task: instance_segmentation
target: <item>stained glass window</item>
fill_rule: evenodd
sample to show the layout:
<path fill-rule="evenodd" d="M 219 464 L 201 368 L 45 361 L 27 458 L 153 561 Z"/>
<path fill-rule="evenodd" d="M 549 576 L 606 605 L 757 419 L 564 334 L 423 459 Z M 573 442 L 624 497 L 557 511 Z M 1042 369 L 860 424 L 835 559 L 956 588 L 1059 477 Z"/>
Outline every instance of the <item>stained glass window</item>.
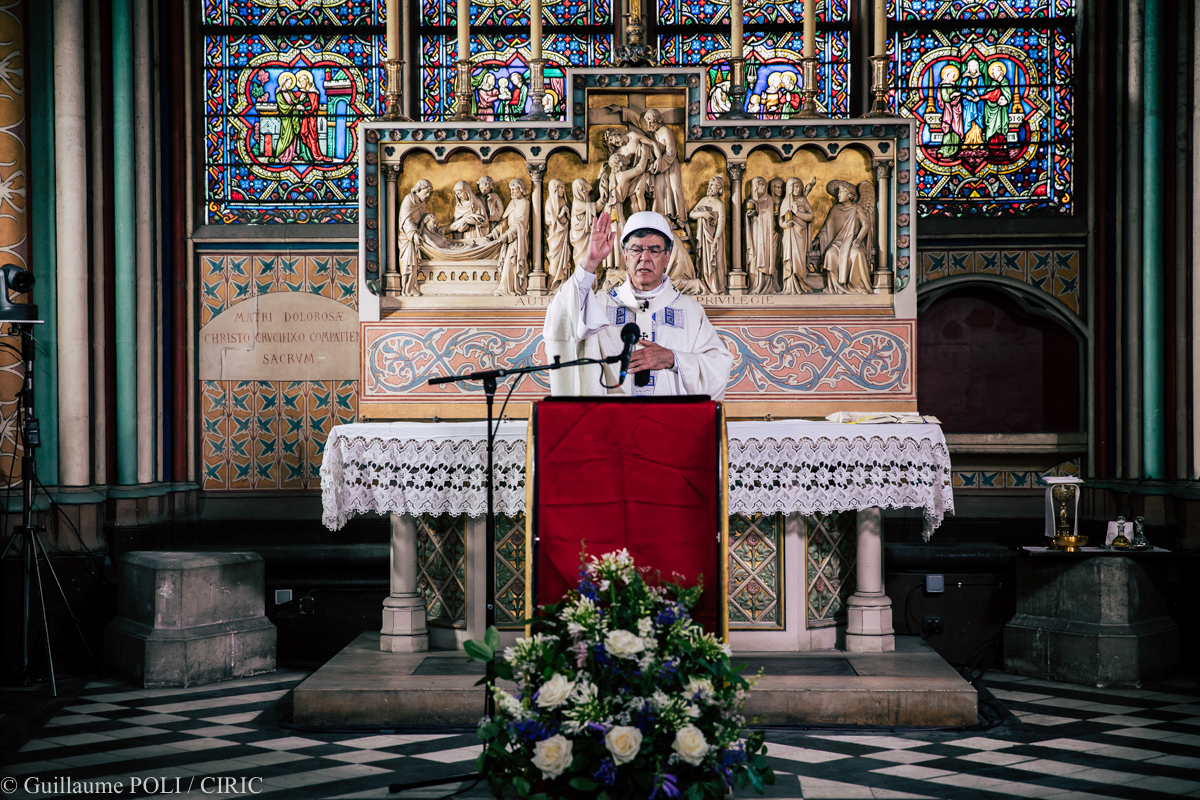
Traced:
<path fill-rule="evenodd" d="M 767 120 L 794 117 L 800 106 L 803 8 L 802 2 L 781 2 L 777 0 L 748 0 L 745 4 L 746 111 Z M 656 27 L 660 61 L 665 66 L 706 66 L 710 118 L 730 109 L 729 89 L 731 80 L 728 3 L 713 4 L 710 0 L 659 0 Z M 816 6 L 818 29 L 816 47 L 818 85 L 816 102 L 829 116 L 844 117 L 849 115 L 850 40 L 848 0 L 819 0 Z"/>
<path fill-rule="evenodd" d="M 917 185 L 919 214 L 928 217 L 1023 217 L 1074 213 L 1074 144 L 1075 0 L 984 0 L 947 3 L 930 0 L 893 0 L 888 45 L 893 77 L 892 110 L 917 120 Z"/>
<path fill-rule="evenodd" d="M 372 117 L 381 104 L 384 39 L 384 0 L 308 0 L 294 3 L 277 0 L 204 0 L 201 29 L 204 63 L 205 220 L 211 224 L 264 223 L 348 223 L 357 221 L 357 125 L 362 119 Z"/>
<path fill-rule="evenodd" d="M 533 110 L 529 93 L 529 0 L 471 0 L 472 114 L 486 121 L 513 121 Z M 612 0 L 543 0 L 544 111 L 552 117 L 565 120 L 567 93 L 564 70 L 569 67 L 602 66 L 611 62 L 613 45 Z M 457 0 L 420 0 L 421 21 L 418 30 L 419 73 L 418 80 L 419 111 L 421 120 L 444 120 L 453 113 L 453 81 L 458 52 L 456 29 Z"/>

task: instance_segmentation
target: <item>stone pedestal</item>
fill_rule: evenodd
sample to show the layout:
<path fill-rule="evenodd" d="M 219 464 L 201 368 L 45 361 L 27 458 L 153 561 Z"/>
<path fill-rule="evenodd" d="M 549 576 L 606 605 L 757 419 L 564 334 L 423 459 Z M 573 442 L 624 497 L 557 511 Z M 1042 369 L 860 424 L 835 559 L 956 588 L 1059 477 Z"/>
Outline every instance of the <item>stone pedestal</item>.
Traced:
<path fill-rule="evenodd" d="M 429 649 L 429 636 L 425 625 L 426 615 L 424 599 L 417 590 L 417 568 L 416 523 L 413 517 L 407 514 L 391 513 L 390 518 L 392 540 L 391 553 L 390 594 L 383 602 L 382 625 L 380 639 L 380 650 L 387 652 L 423 652 Z"/>
<path fill-rule="evenodd" d="M 1004 669 L 1009 672 L 1079 684 L 1106 686 L 1136 686 L 1179 669 L 1180 645 L 1178 626 L 1169 617 L 1164 593 L 1167 559 L 1158 553 L 1135 556 L 1084 553 L 1071 554 L 1041 551 L 1017 561 L 1017 612 L 1004 630 Z"/>
<path fill-rule="evenodd" d="M 106 668 L 123 678 L 146 687 L 181 687 L 201 685 L 275 671 L 276 627 L 264 617 L 264 561 L 257 553 L 238 552 L 210 553 L 133 551 L 122 556 L 118 566 L 117 616 L 105 628 L 104 657 Z"/>
<path fill-rule="evenodd" d="M 847 624 L 846 650 L 853 653 L 890 652 L 895 650 L 895 638 L 892 623 L 891 602 L 884 589 L 882 565 L 882 517 L 879 507 L 869 507 L 857 511 L 857 526 L 856 592 L 847 601 Z"/>

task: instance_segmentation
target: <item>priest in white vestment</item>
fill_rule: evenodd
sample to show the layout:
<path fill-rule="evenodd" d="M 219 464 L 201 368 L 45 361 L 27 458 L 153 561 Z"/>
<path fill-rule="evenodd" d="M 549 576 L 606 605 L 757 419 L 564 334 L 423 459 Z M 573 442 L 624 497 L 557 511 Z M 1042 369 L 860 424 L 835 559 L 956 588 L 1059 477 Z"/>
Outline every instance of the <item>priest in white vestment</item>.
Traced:
<path fill-rule="evenodd" d="M 627 269 L 626 282 L 606 292 L 593 292 L 597 267 L 612 253 L 615 235 L 610 214 L 599 214 L 594 221 L 586 255 L 570 278 L 563 283 L 548 308 L 543 334 L 547 358 L 561 357 L 564 362 L 582 358 L 600 358 L 622 354 L 621 328 L 635 321 L 642 335 L 630 358 L 627 378 L 619 383 L 619 364 L 591 365 L 561 369 L 549 372 L 553 396 L 646 396 L 707 395 L 716 401 L 723 397 L 734 358 L 698 302 L 678 292 L 666 273 L 675 241 L 666 218 L 656 212 L 644 211 L 632 214 L 625 224 L 620 244 Z M 635 386 L 635 374 L 650 371 L 649 385 Z"/>

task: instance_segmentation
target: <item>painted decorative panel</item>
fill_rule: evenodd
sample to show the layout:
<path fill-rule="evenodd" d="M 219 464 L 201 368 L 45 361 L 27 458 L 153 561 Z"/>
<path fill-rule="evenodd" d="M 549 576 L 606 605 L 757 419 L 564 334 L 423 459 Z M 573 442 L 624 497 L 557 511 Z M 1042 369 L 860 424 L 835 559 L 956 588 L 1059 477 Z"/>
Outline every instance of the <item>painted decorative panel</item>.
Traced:
<path fill-rule="evenodd" d="M 417 538 L 417 588 L 425 600 L 427 620 L 432 625 L 465 627 L 465 537 L 466 515 L 433 515 L 423 514 L 416 518 Z"/>
<path fill-rule="evenodd" d="M 24 128 L 26 114 L 24 88 L 24 33 L 18 12 L 19 1 L 0 2 L 0 39 L 0 82 L 0 127 L 5 135 L 0 140 L 0 250 L 6 262 L 28 269 L 29 246 L 26 213 L 26 166 L 27 152 Z M 14 348 L 20 348 L 16 336 L 6 336 L 0 340 L 6 346 L 0 347 L 0 485 L 12 486 L 20 483 L 20 460 L 23 450 L 18 427 L 18 397 L 24 378 L 24 370 Z"/>
<path fill-rule="evenodd" d="M 806 540 L 807 628 L 832 626 L 844 620 L 846 603 L 854 590 L 856 555 L 856 512 L 847 511 L 836 514 L 805 517 Z"/>
<path fill-rule="evenodd" d="M 543 0 L 543 23 L 547 26 L 579 26 L 610 25 L 612 21 L 612 0 Z M 469 12 L 471 26 L 511 26 L 529 28 L 529 4 L 513 0 L 471 0 Z M 457 17 L 457 0 L 421 0 L 421 21 L 423 26 L 455 26 Z"/>
<path fill-rule="evenodd" d="M 728 567 L 729 621 L 732 629 L 779 629 L 783 627 L 785 598 L 782 574 L 783 554 L 783 516 L 779 514 L 755 514 L 750 516 L 739 514 L 730 517 L 729 532 L 729 560 Z"/>
<path fill-rule="evenodd" d="M 357 415 L 357 380 L 201 380 L 201 431 L 202 487 L 208 490 L 320 489 L 319 471 L 325 440 L 333 425 L 354 422 Z M 292 293 L 312 294 L 335 300 L 347 309 L 357 309 L 356 280 L 357 256 L 340 253 L 316 253 L 302 256 L 289 253 L 224 253 L 199 256 L 200 298 L 199 321 L 201 328 L 238 304 L 258 296 Z"/>
<path fill-rule="evenodd" d="M 208 35 L 203 38 L 205 221 L 210 224 L 249 223 L 352 223 L 358 219 L 358 124 L 373 115 L 381 103 L 384 37 L 379 34 L 255 33 Z"/>
<path fill-rule="evenodd" d="M 889 34 L 888 51 L 892 59 L 892 111 L 917 120 L 917 169 L 918 211 L 922 216 L 1042 216 L 1074 213 L 1074 123 L 1073 90 L 1075 68 L 1074 7 L 1072 2 L 1018 2 L 938 3 L 901 0 L 901 19 Z M 944 17 L 963 21 L 961 26 L 909 27 L 905 24 L 919 15 Z M 978 25 L 994 19 L 992 27 Z"/>
<path fill-rule="evenodd" d="M 801 327 L 782 329 L 776 319 L 749 316 L 714 318 L 715 326 L 735 357 L 725 400 L 758 401 L 776 399 L 861 400 L 865 397 L 916 402 L 912 354 L 915 331 L 914 320 L 815 320 Z M 479 402 L 483 389 L 466 383 L 426 386 L 428 378 L 458 372 L 545 363 L 541 340 L 542 316 L 522 322 L 506 317 L 492 321 L 477 319 L 471 324 L 387 321 L 363 323 L 363 402 Z M 548 380 L 541 374 L 522 379 L 513 400 L 535 400 L 549 392 Z"/>
<path fill-rule="evenodd" d="M 308 255 L 243 253 L 239 254 L 205 255 L 200 258 L 202 288 L 200 314 L 201 327 L 234 304 L 258 295 L 276 292 L 304 292 L 329 297 L 353 309 L 357 309 L 357 255 L 327 254 Z"/>
<path fill-rule="evenodd" d="M 1063 462 L 1044 472 L 1032 471 L 951 471 L 953 489 L 989 490 L 1006 489 L 1027 489 L 1041 492 L 1047 487 L 1042 478 L 1051 477 L 1081 477 L 1080 459 L 1076 458 Z"/>
<path fill-rule="evenodd" d="M 355 422 L 357 413 L 356 381 L 201 381 L 201 422 L 202 487 L 207 490 L 320 489 L 319 473 L 326 438 L 334 425 Z"/>
<path fill-rule="evenodd" d="M 1083 303 L 1081 277 L 1082 252 L 1078 250 L 1038 250 L 934 251 L 920 251 L 918 285 L 942 278 L 968 274 L 991 275 L 1014 279 L 1028 284 L 1061 301 L 1076 314 L 1081 314 Z"/>
<path fill-rule="evenodd" d="M 471 38 L 472 76 L 472 113 L 485 121 L 513 121 L 532 110 L 529 96 L 528 37 L 473 34 Z M 565 68 L 607 63 L 611 59 L 612 34 L 570 33 L 549 33 L 543 39 L 544 83 L 543 109 L 555 119 L 565 119 L 568 89 L 565 80 Z M 458 57 L 456 39 L 452 32 L 423 35 L 419 39 L 421 120 L 445 120 L 452 113 L 454 64 Z"/>
<path fill-rule="evenodd" d="M 799 31 L 774 32 L 748 32 L 745 43 L 746 71 L 746 111 L 763 119 L 790 119 L 796 115 L 800 107 L 802 82 L 799 66 L 802 48 L 802 37 Z M 729 109 L 730 65 L 731 49 L 727 31 L 714 31 L 661 34 L 658 38 L 660 58 L 664 66 L 705 66 L 709 119 L 715 118 Z M 822 112 L 834 117 L 848 117 L 850 72 L 849 31 L 820 31 L 817 36 L 817 103 Z"/>

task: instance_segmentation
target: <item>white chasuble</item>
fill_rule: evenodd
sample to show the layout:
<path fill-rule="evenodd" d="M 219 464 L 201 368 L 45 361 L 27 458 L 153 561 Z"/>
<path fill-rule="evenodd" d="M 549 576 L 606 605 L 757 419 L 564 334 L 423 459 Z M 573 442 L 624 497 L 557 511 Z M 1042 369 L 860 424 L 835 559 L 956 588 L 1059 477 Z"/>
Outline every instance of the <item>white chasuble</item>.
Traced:
<path fill-rule="evenodd" d="M 654 396 L 707 395 L 716 400 L 722 399 L 734 358 L 707 318 L 701 304 L 679 292 L 666 276 L 657 290 L 636 293 L 629 280 L 608 292 L 592 293 L 595 276 L 579 267 L 557 292 L 548 308 L 542 336 L 548 361 L 558 356 L 565 362 L 581 358 L 600 358 L 622 354 L 621 330 L 629 321 L 637 324 L 643 340 L 651 341 L 674 352 L 674 368 L 652 371 L 649 386 L 635 387 L 633 372 L 618 386 L 619 364 L 589 365 L 550 371 L 551 393 L 555 396 Z"/>

